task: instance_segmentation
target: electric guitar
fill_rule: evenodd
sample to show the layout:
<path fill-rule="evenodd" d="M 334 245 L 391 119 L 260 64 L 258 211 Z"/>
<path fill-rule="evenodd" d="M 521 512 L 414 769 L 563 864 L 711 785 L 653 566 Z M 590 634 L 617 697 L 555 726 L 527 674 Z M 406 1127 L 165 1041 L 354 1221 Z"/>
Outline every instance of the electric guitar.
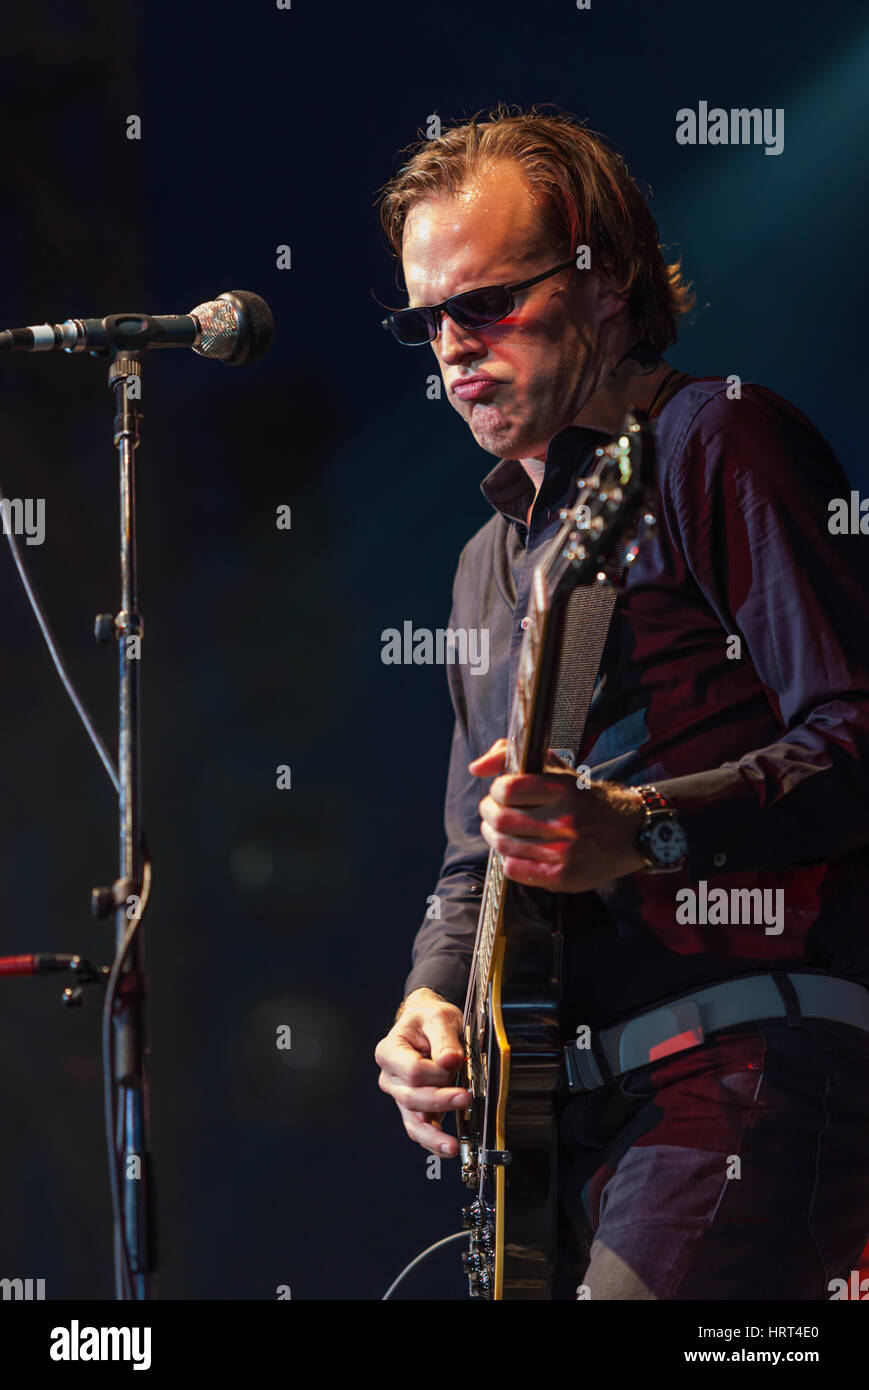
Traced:
<path fill-rule="evenodd" d="M 470 1090 L 470 1107 L 457 1114 L 462 1180 L 476 1195 L 462 1215 L 471 1247 L 462 1256 L 471 1296 L 493 1299 L 548 1299 L 552 1295 L 557 1248 L 557 1120 L 562 1081 L 563 1040 L 559 1025 L 559 934 L 548 914 L 543 921 L 517 909 L 515 889 L 504 876 L 502 855 L 490 850 L 463 1018 L 464 1063 L 455 1084 Z M 579 481 L 576 504 L 560 513 L 561 529 L 534 572 L 508 729 L 506 771 L 538 773 L 545 767 L 565 605 L 576 585 L 618 584 L 652 526 L 654 441 L 651 428 L 629 411 L 621 435 L 595 448 L 590 471 Z"/>

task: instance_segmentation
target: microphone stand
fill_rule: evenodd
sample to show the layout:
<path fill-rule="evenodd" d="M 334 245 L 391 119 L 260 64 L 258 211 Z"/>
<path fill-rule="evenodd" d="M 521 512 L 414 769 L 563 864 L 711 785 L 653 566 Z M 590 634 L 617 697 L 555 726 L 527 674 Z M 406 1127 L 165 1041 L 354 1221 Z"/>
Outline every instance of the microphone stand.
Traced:
<path fill-rule="evenodd" d="M 115 957 L 112 967 L 94 967 L 81 957 L 25 955 L 0 959 L 0 975 L 39 974 L 69 968 L 80 982 L 63 993 L 64 1002 L 75 1006 L 83 1001 L 82 984 L 100 981 L 106 988 L 103 1022 L 103 1066 L 113 1214 L 116 1298 L 123 1300 L 149 1300 L 155 1264 L 154 1209 L 149 1133 L 147 1001 L 143 919 L 150 893 L 151 862 L 142 828 L 139 681 L 143 623 L 138 611 L 137 574 L 135 456 L 139 435 L 142 355 L 147 347 L 189 346 L 202 355 L 236 365 L 259 360 L 271 346 L 275 324 L 268 304 L 248 291 L 229 291 L 183 315 L 118 314 L 0 332 L 0 350 L 61 348 L 109 358 L 108 382 L 115 399 L 113 442 L 119 454 L 121 608 L 117 614 L 101 613 L 95 619 L 95 637 L 102 645 L 117 640 L 119 668 L 119 734 L 118 757 L 119 876 L 111 886 L 92 889 L 91 908 L 97 918 L 115 917 Z M 106 751 L 67 681 L 40 610 L 9 534 L 16 564 L 63 681 L 114 783 L 115 775 Z"/>
<path fill-rule="evenodd" d="M 141 352 L 111 346 L 108 379 L 115 401 L 113 442 L 119 456 L 121 608 L 117 615 L 99 614 L 94 633 L 102 644 L 117 639 L 119 684 L 118 804 L 119 812 L 119 876 L 111 888 L 94 888 L 92 899 L 95 916 L 106 917 L 114 908 L 117 990 L 107 992 L 107 1006 L 112 1008 L 109 1054 L 113 1074 L 105 1081 L 115 1089 L 115 1139 L 113 1191 L 120 1190 L 120 1221 L 116 1220 L 114 1244 L 116 1295 L 119 1299 L 149 1300 L 155 1260 L 153 1184 L 149 1146 L 149 1096 L 147 1070 L 146 981 L 144 941 L 141 918 L 147 899 L 147 886 L 143 897 L 144 849 L 141 808 L 140 666 L 143 626 L 138 610 L 136 520 L 135 451 L 139 443 Z"/>
<path fill-rule="evenodd" d="M 110 359 L 108 379 L 115 401 L 113 440 L 119 456 L 121 609 L 117 614 L 97 614 L 94 636 L 102 645 L 117 639 L 119 668 L 119 733 L 117 778 L 107 762 L 118 789 L 119 875 L 111 887 L 95 887 L 90 898 L 94 917 L 115 916 L 115 954 L 113 966 L 94 966 L 79 955 L 20 955 L 0 958 L 0 978 L 70 970 L 77 982 L 63 991 L 62 1002 L 71 1007 L 84 1003 L 83 985 L 100 982 L 105 988 L 103 1019 L 103 1066 L 114 1229 L 115 1287 L 118 1300 L 149 1300 L 155 1259 L 153 1186 L 149 1142 L 149 1098 L 147 1073 L 146 980 L 142 921 L 150 893 L 151 861 L 142 827 L 139 680 L 143 622 L 138 612 L 137 577 L 135 450 L 139 443 L 141 352 L 109 343 L 103 347 Z"/>

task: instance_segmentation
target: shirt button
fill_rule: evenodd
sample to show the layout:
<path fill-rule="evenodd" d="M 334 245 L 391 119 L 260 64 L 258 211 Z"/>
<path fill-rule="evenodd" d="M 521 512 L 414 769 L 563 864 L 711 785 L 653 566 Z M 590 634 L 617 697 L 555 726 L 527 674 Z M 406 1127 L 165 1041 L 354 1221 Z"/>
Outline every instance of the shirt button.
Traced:
<path fill-rule="evenodd" d="M 530 619 L 527 615 L 523 617 L 520 623 L 520 628 L 523 630 L 527 630 L 530 625 Z"/>
<path fill-rule="evenodd" d="M 725 853 L 719 852 L 713 856 L 713 865 L 719 868 L 723 866 L 726 862 L 727 857 Z"/>

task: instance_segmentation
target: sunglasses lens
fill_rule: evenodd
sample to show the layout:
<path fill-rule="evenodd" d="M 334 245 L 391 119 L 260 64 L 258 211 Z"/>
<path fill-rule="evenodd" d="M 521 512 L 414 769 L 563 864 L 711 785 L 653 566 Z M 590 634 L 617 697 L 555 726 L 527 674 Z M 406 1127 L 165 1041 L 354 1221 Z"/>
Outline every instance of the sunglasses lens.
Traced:
<path fill-rule="evenodd" d="M 421 345 L 432 341 L 436 334 L 435 315 L 428 309 L 410 309 L 396 312 L 389 319 L 391 330 L 398 341 L 405 345 Z"/>
<path fill-rule="evenodd" d="M 496 286 L 468 292 L 457 296 L 450 303 L 448 313 L 464 328 L 471 329 L 486 326 L 506 317 L 512 310 L 513 304 L 511 294 L 505 287 Z"/>
<path fill-rule="evenodd" d="M 448 300 L 446 311 L 460 327 L 471 330 L 492 324 L 508 316 L 513 307 L 513 300 L 509 290 L 501 286 L 493 286 L 460 294 Z M 393 312 L 388 321 L 392 332 L 398 341 L 404 345 L 420 345 L 434 341 L 438 331 L 437 315 L 434 310 L 426 308 L 415 308 Z"/>

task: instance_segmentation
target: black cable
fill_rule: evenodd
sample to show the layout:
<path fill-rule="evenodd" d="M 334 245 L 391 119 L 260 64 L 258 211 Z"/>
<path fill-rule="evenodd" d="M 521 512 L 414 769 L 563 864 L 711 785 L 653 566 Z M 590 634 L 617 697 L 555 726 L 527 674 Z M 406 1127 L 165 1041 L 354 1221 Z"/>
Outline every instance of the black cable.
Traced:
<path fill-rule="evenodd" d="M 78 696 L 66 671 L 55 639 L 43 609 L 24 567 L 13 531 L 4 526 L 17 570 L 61 680 L 111 780 L 115 790 L 119 791 L 118 774 L 110 754 L 84 706 Z M 0 488 L 0 502 L 8 500 Z"/>
<path fill-rule="evenodd" d="M 440 1240 L 416 1256 L 401 1272 L 389 1287 L 380 1301 L 388 1300 L 394 1291 L 411 1270 L 425 1258 L 439 1249 L 454 1241 L 462 1239 L 468 1240 L 468 1232 L 464 1230 Z"/>

